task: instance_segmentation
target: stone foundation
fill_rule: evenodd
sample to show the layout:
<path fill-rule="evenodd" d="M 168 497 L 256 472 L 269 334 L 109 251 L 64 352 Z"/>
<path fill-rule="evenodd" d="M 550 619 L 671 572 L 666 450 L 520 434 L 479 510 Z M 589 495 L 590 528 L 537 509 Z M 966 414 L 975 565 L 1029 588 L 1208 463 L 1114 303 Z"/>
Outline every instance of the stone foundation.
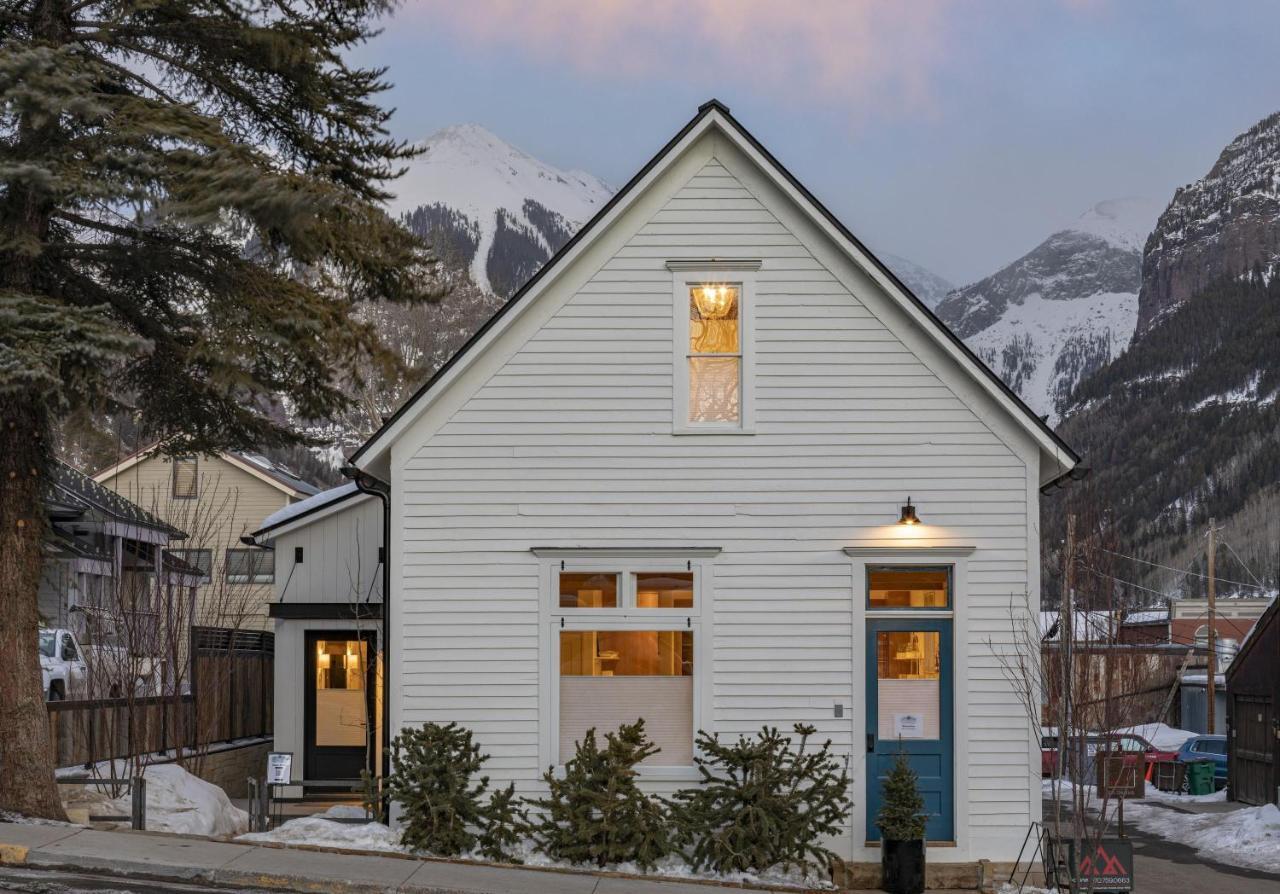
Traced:
<path fill-rule="evenodd" d="M 926 860 L 926 888 L 933 890 L 945 889 L 993 891 L 1008 879 L 1014 868 L 1013 863 L 982 860 L 974 862 L 933 862 Z M 877 862 L 843 862 L 837 865 L 833 880 L 838 889 L 858 891 L 879 889 L 881 881 L 881 865 Z M 1027 878 L 1027 883 L 1038 885 L 1043 883 L 1043 873 L 1037 865 Z M 1023 878 L 1020 871 L 1017 879 Z"/>

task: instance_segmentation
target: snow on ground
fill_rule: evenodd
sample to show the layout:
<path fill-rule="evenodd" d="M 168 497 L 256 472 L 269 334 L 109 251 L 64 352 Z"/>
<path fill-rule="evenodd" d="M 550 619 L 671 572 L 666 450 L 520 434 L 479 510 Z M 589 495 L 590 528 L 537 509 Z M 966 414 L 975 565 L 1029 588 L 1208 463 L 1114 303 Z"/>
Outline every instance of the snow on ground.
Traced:
<path fill-rule="evenodd" d="M 1160 789 L 1148 782 L 1145 787 L 1145 800 L 1171 804 L 1214 803 L 1226 803 L 1226 788 L 1207 795 L 1187 795 L 1175 792 L 1168 792 Z M 1125 803 L 1133 803 L 1131 800 Z"/>
<path fill-rule="evenodd" d="M 195 776 L 176 764 L 148 765 L 143 774 L 146 780 L 146 830 L 152 831 L 224 837 L 237 835 L 248 828 L 248 814 L 232 804 L 222 789 Z M 70 809 L 83 808 L 93 815 L 114 815 L 128 817 L 131 812 L 131 794 L 127 789 L 118 797 L 112 797 L 108 782 L 101 786 L 63 786 L 60 790 L 65 806 Z"/>
<path fill-rule="evenodd" d="M 339 817 L 360 818 L 365 815 L 363 809 L 340 805 L 331 808 L 323 814 L 293 819 L 270 831 L 239 835 L 237 841 L 403 853 L 413 853 L 400 842 L 398 832 L 380 823 L 359 824 L 338 822 Z M 831 883 L 819 875 L 808 875 L 798 872 L 734 873 L 719 875 L 709 872 L 696 872 L 680 857 L 670 857 L 660 861 L 652 872 L 646 874 L 636 865 L 623 863 L 607 867 L 605 871 L 629 874 L 780 886 L 812 888 L 832 888 Z M 522 864 L 531 867 L 580 870 L 584 868 L 552 859 L 534 849 L 531 841 L 525 840 L 516 850 L 516 855 Z M 467 861 L 487 862 L 475 854 L 462 858 Z"/>
<path fill-rule="evenodd" d="M 1234 866 L 1271 872 L 1280 872 L 1280 810 L 1274 804 L 1240 809 L 1226 813 L 1197 814 L 1185 813 L 1157 805 L 1126 802 L 1126 819 L 1145 831 L 1194 848 L 1201 856 Z"/>

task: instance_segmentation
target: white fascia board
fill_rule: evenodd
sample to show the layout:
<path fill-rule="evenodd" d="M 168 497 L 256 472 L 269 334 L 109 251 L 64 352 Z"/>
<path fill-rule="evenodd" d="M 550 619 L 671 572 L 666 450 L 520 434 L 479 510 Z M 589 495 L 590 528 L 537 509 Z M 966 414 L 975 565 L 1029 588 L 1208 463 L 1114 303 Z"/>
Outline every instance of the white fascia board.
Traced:
<path fill-rule="evenodd" d="M 857 245 L 853 243 L 772 163 L 767 159 L 732 125 L 724 120 L 719 112 L 713 111 L 708 117 L 735 146 L 761 170 L 765 172 L 775 187 L 788 197 L 838 246 L 887 294 L 896 302 L 912 321 L 989 393 L 993 399 L 1029 433 L 1044 453 L 1053 458 L 1060 471 L 1041 474 L 1042 484 L 1077 465 L 1044 430 L 1026 419 L 1027 412 L 1016 405 L 964 351 L 938 330 L 938 324 L 927 316 Z"/>

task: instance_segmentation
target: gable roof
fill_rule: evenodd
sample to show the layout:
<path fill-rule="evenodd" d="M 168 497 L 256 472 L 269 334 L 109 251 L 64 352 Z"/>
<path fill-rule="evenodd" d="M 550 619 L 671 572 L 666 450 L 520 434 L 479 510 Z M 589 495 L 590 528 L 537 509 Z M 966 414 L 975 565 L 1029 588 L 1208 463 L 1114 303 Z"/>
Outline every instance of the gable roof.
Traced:
<path fill-rule="evenodd" d="M 911 317 L 1026 429 L 1044 452 L 1053 456 L 1062 471 L 1041 485 L 1046 490 L 1074 473 L 1082 458 L 914 294 L 884 263 L 865 247 L 813 194 L 731 115 L 728 107 L 713 98 L 699 107 L 697 114 L 483 325 L 430 379 L 402 404 L 396 412 L 350 457 L 350 464 L 368 464 L 383 455 L 402 431 L 424 410 L 431 397 L 464 364 L 480 344 L 511 321 L 512 311 L 534 299 L 645 190 L 641 187 L 657 178 L 683 149 L 714 125 L 758 164 L 852 259 L 875 277 L 883 289 L 905 309 Z"/>
<path fill-rule="evenodd" d="M 319 488 L 299 477 L 291 471 L 259 454 L 233 451 L 218 451 L 215 455 L 235 467 L 295 498 L 303 498 L 320 492 Z M 100 482 L 119 475 L 141 462 L 157 454 L 160 444 L 154 443 L 136 451 L 113 465 L 103 469 L 92 476 L 95 481 Z"/>
<path fill-rule="evenodd" d="M 368 496 L 359 490 L 354 482 L 348 482 L 282 508 L 272 513 L 265 518 L 258 529 L 252 532 L 250 536 L 256 539 L 269 534 L 274 537 L 284 533 L 284 529 L 293 530 L 318 519 L 319 514 L 355 497 Z"/>
<path fill-rule="evenodd" d="M 56 461 L 51 465 L 46 488 L 46 501 L 61 509 L 95 510 L 108 518 L 125 524 L 148 528 L 166 533 L 175 538 L 185 538 L 186 534 L 156 516 L 64 462 Z"/>

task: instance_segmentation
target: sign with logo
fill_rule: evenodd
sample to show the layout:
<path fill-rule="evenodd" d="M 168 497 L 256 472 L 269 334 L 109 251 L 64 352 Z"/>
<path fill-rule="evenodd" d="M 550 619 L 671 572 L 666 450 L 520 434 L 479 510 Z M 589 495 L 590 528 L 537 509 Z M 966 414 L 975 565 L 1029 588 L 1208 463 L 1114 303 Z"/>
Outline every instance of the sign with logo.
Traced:
<path fill-rule="evenodd" d="M 893 715 L 893 725 L 895 738 L 916 739 L 923 737 L 923 718 L 920 714 L 904 713 L 897 713 Z"/>
<path fill-rule="evenodd" d="M 286 785 L 292 782 L 291 773 L 292 753 L 272 752 L 267 755 L 267 768 L 266 781 L 268 785 Z"/>
<path fill-rule="evenodd" d="M 1133 890 L 1133 850 L 1130 841 L 1118 839 L 1103 839 L 1095 845 L 1084 843 L 1078 860 L 1073 843 L 1067 842 L 1069 864 L 1072 870 L 1072 890 L 1078 892 L 1129 892 Z"/>

